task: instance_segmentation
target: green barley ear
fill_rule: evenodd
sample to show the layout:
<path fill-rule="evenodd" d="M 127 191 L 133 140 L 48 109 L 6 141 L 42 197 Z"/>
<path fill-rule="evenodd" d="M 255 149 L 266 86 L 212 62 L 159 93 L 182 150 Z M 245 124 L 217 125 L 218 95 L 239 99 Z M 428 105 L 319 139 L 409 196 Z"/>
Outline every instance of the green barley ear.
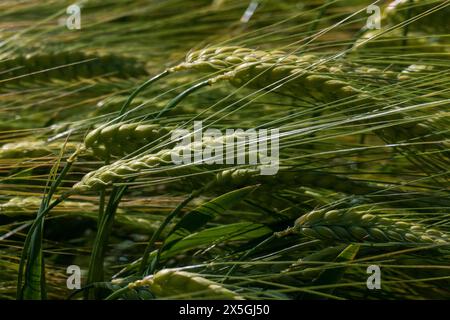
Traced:
<path fill-rule="evenodd" d="M 280 51 L 265 51 L 236 47 L 220 47 L 196 51 L 187 56 L 186 62 L 172 69 L 174 71 L 185 69 L 192 69 L 205 72 L 220 72 L 220 74 L 185 91 L 181 96 L 186 96 L 189 92 L 207 84 L 214 84 L 221 81 L 227 81 L 237 87 L 246 86 L 253 89 L 277 90 L 281 92 L 307 97 L 315 101 L 329 103 L 339 100 L 345 101 L 335 108 L 349 116 L 375 110 L 383 98 L 365 91 L 343 77 L 344 73 L 351 71 L 360 76 L 370 74 L 386 79 L 394 79 L 398 76 L 394 72 L 380 70 L 352 64 L 344 65 L 340 62 L 325 60 L 313 55 L 296 56 Z M 390 142 L 396 142 L 416 137 L 420 130 L 418 123 L 414 122 L 374 130 L 376 134 Z M 401 122 L 405 120 L 402 114 L 390 112 L 391 114 L 377 117 L 377 121 L 396 121 Z M 423 126 L 427 129 L 425 135 L 431 136 L 432 130 Z M 404 135 L 397 135 L 400 130 Z"/>
<path fill-rule="evenodd" d="M 297 187 L 301 186 L 313 188 L 319 188 L 333 190 L 339 192 L 357 195 L 367 195 L 373 192 L 378 192 L 378 194 L 386 194 L 384 189 L 373 184 L 348 178 L 342 175 L 338 175 L 319 171 L 307 170 L 300 170 L 288 167 L 281 167 L 275 175 L 260 175 L 261 170 L 259 165 L 246 168 L 238 168 L 226 169 L 216 174 L 215 179 L 215 186 L 220 187 L 240 187 L 257 184 L 266 185 L 271 188 L 278 187 Z M 395 192 L 400 193 L 397 189 Z"/>
<path fill-rule="evenodd" d="M 179 174 L 187 171 L 188 172 L 194 167 L 204 165 L 201 163 L 193 163 L 186 165 L 174 166 L 171 156 L 175 153 L 179 155 L 184 150 L 188 150 L 191 152 L 198 150 L 203 150 L 206 148 L 213 149 L 219 141 L 206 137 L 200 142 L 193 142 L 185 146 L 176 146 L 172 148 L 163 149 L 155 153 L 149 154 L 144 152 L 130 159 L 122 159 L 108 165 L 102 167 L 85 175 L 80 181 L 72 187 L 72 192 L 82 192 L 92 190 L 98 190 L 105 186 L 110 185 L 116 182 L 124 182 L 132 176 L 136 177 L 140 174 L 162 167 L 173 169 L 165 172 Z M 87 138 L 88 140 L 88 145 L 97 139 L 101 132 L 98 132 Z M 230 136 L 223 136 L 221 141 L 223 144 Z M 234 163 L 237 163 L 238 154 L 234 154 Z M 116 127 L 112 127 L 111 132 L 115 132 Z"/>
<path fill-rule="evenodd" d="M 244 300 L 244 298 L 236 293 L 225 288 L 220 284 L 207 279 L 197 274 L 173 269 L 164 269 L 153 275 L 129 284 L 127 288 L 132 289 L 144 286 L 149 287 L 150 291 L 158 297 L 165 298 L 163 297 L 180 296 L 193 299 L 204 299 L 204 298 L 220 300 Z"/>
<path fill-rule="evenodd" d="M 123 95 L 116 96 L 110 97 L 100 100 L 97 104 L 94 110 L 90 112 L 90 116 L 94 117 L 114 112 L 118 112 L 122 106 L 128 99 L 130 97 Z M 135 97 L 133 100 L 132 108 L 133 107 L 144 104 L 149 100 L 141 97 Z"/>
<path fill-rule="evenodd" d="M 297 219 L 294 228 L 290 231 L 300 233 L 313 238 L 339 241 L 346 242 L 387 242 L 422 243 L 449 244 L 450 238 L 448 234 L 420 224 L 394 220 L 378 216 L 379 215 L 351 210 L 315 210 Z"/>
<path fill-rule="evenodd" d="M 72 192 L 82 192 L 92 190 L 98 190 L 112 183 L 122 181 L 126 181 L 129 175 L 137 174 L 143 170 L 156 168 L 162 165 L 166 165 L 170 164 L 171 156 L 171 149 L 165 149 L 153 154 L 145 155 L 129 160 L 119 160 L 109 165 L 106 165 L 94 171 L 92 171 L 87 174 L 76 184 L 72 188 Z"/>
<path fill-rule="evenodd" d="M 84 145 L 86 149 L 91 149 L 95 155 L 101 158 L 105 158 L 111 156 L 123 156 L 134 152 L 149 144 L 167 136 L 173 128 L 144 122 L 138 123 L 129 123 L 121 122 L 114 124 L 105 126 L 101 126 L 88 133 L 84 140 Z"/>
<path fill-rule="evenodd" d="M 25 140 L 25 141 L 16 142 L 4 144 L 0 149 L 0 159 L 8 159 L 31 158 L 35 158 L 47 156 L 51 155 L 55 156 L 61 149 L 64 143 L 49 143 L 40 140 L 32 141 Z M 67 151 L 71 152 L 76 151 L 77 145 L 73 143 L 66 143 L 65 147 Z"/>
<path fill-rule="evenodd" d="M 92 53 L 86 53 L 78 51 L 64 51 L 58 52 L 44 53 L 40 52 L 23 56 L 9 57 L 2 61 L 0 60 L 0 70 L 8 70 L 0 74 L 0 81 L 10 82 L 27 81 L 46 81 L 56 79 L 70 81 L 81 78 L 105 77 L 112 78 L 123 78 L 138 77 L 147 75 L 145 65 L 134 58 L 112 54 L 104 55 Z"/>

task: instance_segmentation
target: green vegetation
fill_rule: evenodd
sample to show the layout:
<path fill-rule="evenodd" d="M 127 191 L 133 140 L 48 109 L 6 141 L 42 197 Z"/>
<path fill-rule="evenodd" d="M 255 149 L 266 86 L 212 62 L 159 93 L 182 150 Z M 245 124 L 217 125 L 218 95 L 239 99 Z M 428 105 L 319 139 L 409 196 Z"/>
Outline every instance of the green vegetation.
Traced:
<path fill-rule="evenodd" d="M 369 28 L 374 12 L 366 12 L 371 1 L 349 0 L 164 0 L 92 0 L 79 2 L 81 28 L 71 30 L 65 25 L 71 0 L 27 1 L 3 0 L 0 4 L 0 299 L 341 299 L 450 299 L 450 40 L 450 2 L 441 0 L 377 1 L 381 14 L 378 29 Z M 238 134 L 225 134 L 227 129 L 279 129 L 279 158 L 275 175 L 261 175 L 263 164 L 239 164 L 235 156 L 232 163 L 196 161 L 182 165 L 174 163 L 172 153 L 183 150 L 170 138 L 175 129 L 193 130 L 195 121 L 202 121 L 204 129 L 215 128 L 224 133 L 219 140 L 204 136 L 185 147 L 189 152 L 212 150 L 218 141 L 239 138 Z M 68 266 L 81 267 L 81 289 L 75 290 L 67 287 Z M 381 267 L 381 290 L 367 287 L 369 265 Z M 246 158 L 261 155 L 245 150 Z"/>

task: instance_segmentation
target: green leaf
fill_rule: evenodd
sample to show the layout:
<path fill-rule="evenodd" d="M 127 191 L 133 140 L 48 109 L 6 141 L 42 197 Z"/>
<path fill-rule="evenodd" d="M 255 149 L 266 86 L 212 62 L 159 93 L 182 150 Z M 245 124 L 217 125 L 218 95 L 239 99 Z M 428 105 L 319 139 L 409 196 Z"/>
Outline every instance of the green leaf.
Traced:
<path fill-rule="evenodd" d="M 172 247 L 163 254 L 164 258 L 178 254 L 179 252 L 213 244 L 218 242 L 222 243 L 225 241 L 236 241 L 251 240 L 262 237 L 273 232 L 271 229 L 261 224 L 257 224 L 250 222 L 242 222 L 210 228 L 194 233 L 190 234 L 174 244 Z"/>
<path fill-rule="evenodd" d="M 353 261 L 357 254 L 359 250 L 360 246 L 355 244 L 350 244 L 337 256 L 334 262 L 338 264 L 338 266 L 331 268 L 325 269 L 318 277 L 314 282 L 314 285 L 320 286 L 323 285 L 336 284 L 340 281 L 347 270 L 351 261 Z M 323 290 L 329 294 L 333 293 L 334 288 Z M 306 299 L 310 298 L 314 298 L 316 297 L 309 294 L 307 294 L 303 297 Z"/>
<path fill-rule="evenodd" d="M 23 251 L 19 267 L 18 284 L 17 296 L 19 299 L 36 300 L 42 300 L 47 298 L 46 292 L 45 275 L 45 268 L 44 259 L 42 251 L 42 242 L 46 209 L 48 209 L 52 197 L 54 193 L 71 166 L 71 162 L 68 161 L 58 177 L 57 173 L 65 148 L 65 144 L 60 152 L 59 157 L 55 164 L 53 165 L 48 178 L 46 187 L 50 186 L 48 193 L 43 196 L 42 201 L 35 220 L 28 233 L 24 244 Z M 24 283 L 22 287 L 22 273 L 24 274 Z M 23 267 L 26 260 L 24 272 Z"/>
<path fill-rule="evenodd" d="M 39 227 L 35 229 L 32 235 L 31 239 L 32 242 L 30 246 L 29 255 L 26 265 L 25 274 L 24 284 L 22 294 L 22 298 L 28 300 L 41 300 L 46 298 L 45 279 L 44 259 L 42 252 L 42 236 L 44 224 L 44 219 L 40 223 Z"/>
<path fill-rule="evenodd" d="M 161 254 L 161 259 L 168 259 L 181 253 L 181 252 L 211 245 L 215 243 L 222 243 L 225 241 L 249 241 L 263 237 L 273 233 L 273 230 L 264 225 L 251 222 L 240 222 L 231 224 L 214 227 L 206 229 L 190 234 L 178 241 L 176 243 Z M 123 269 L 121 273 L 126 272 L 130 272 L 137 269 L 139 260 L 138 260 Z M 154 259 L 157 255 L 157 249 L 148 254 L 150 259 Z"/>
<path fill-rule="evenodd" d="M 114 187 L 111 192 L 107 207 L 105 211 L 98 221 L 98 230 L 94 242 L 90 260 L 87 281 L 88 285 L 103 281 L 104 275 L 104 262 L 105 252 L 114 221 L 117 209 L 121 198 L 128 188 L 126 185 L 122 187 Z M 95 299 L 99 298 L 103 291 L 98 288 L 94 290 L 85 290 L 85 299 Z"/>
<path fill-rule="evenodd" d="M 204 226 L 210 221 L 244 199 L 255 190 L 259 186 L 250 186 L 235 190 L 234 190 L 218 197 L 202 205 L 185 215 L 174 227 L 170 232 L 164 244 L 163 249 L 167 250 L 180 240 Z"/>

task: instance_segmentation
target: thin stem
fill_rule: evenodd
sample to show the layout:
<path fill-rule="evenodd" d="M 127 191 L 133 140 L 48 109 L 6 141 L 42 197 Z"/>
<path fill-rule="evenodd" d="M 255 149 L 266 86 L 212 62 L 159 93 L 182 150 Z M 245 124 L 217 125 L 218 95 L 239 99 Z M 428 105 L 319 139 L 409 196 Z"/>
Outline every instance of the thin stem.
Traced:
<path fill-rule="evenodd" d="M 102 221 L 104 215 L 105 207 L 106 190 L 107 189 L 103 188 L 100 190 L 99 201 L 99 209 L 97 225 L 98 227 L 100 223 L 100 221 Z M 110 161 L 109 157 L 109 155 L 105 161 L 105 165 L 108 165 Z"/>
<path fill-rule="evenodd" d="M 106 246 L 112 227 L 117 209 L 121 199 L 129 186 L 124 186 L 122 187 L 114 187 L 111 192 L 108 204 L 101 220 L 98 224 L 98 232 L 94 241 L 93 250 L 91 256 L 88 275 L 87 285 L 97 282 L 103 282 L 103 274 L 104 258 Z M 99 290 L 94 289 L 93 293 L 89 290 L 85 291 L 85 298 L 89 299 L 94 298 L 98 298 L 100 294 Z"/>
<path fill-rule="evenodd" d="M 329 4 L 332 0 L 327 0 L 323 5 L 320 10 L 318 14 L 314 20 L 313 24 L 311 26 L 309 31 L 313 33 L 314 32 L 316 31 L 319 24 L 326 11 Z"/>
<path fill-rule="evenodd" d="M 406 23 L 403 29 L 403 37 L 402 44 L 403 50 L 406 50 L 406 48 L 408 41 L 407 37 L 409 32 L 409 23 Z M 411 18 L 411 14 L 412 10 L 411 9 L 412 2 L 413 1 L 409 0 L 408 3 L 409 6 L 407 12 L 406 21 L 407 21 Z"/>
<path fill-rule="evenodd" d="M 100 190 L 99 203 L 98 222 L 98 226 L 103 217 L 105 208 L 105 189 L 101 189 L 103 190 Z"/>
<path fill-rule="evenodd" d="M 166 70 L 161 73 L 151 78 L 145 82 L 136 89 L 132 93 L 126 101 L 122 107 L 119 114 L 119 117 L 123 116 L 126 111 L 136 96 L 142 91 L 147 88 L 153 83 L 162 78 L 170 74 L 170 70 Z"/>
<path fill-rule="evenodd" d="M 159 113 L 155 118 L 156 119 L 160 118 L 164 113 L 166 113 L 172 109 L 180 103 L 185 97 L 201 88 L 206 86 L 210 84 L 210 79 L 203 81 L 187 89 L 171 100 Z"/>
<path fill-rule="evenodd" d="M 52 209 L 60 203 L 67 199 L 72 193 L 65 193 L 58 198 L 48 206 L 44 209 L 38 213 L 37 217 L 31 225 L 28 233 L 25 240 L 20 261 L 19 266 L 18 274 L 17 289 L 17 298 L 21 300 L 22 289 L 23 269 L 24 271 L 25 262 L 28 257 L 28 250 L 33 234 L 45 215 Z"/>
<path fill-rule="evenodd" d="M 144 252 L 139 271 L 141 273 L 143 273 L 147 265 L 148 258 L 151 251 L 154 247 L 155 242 L 160 236 L 165 227 L 170 223 L 191 200 L 194 199 L 197 193 L 192 192 L 189 197 L 184 200 L 170 213 L 152 236 L 148 243 L 148 244 Z"/>
<path fill-rule="evenodd" d="M 29 249 L 30 243 L 38 226 L 41 226 L 44 216 L 54 207 L 69 197 L 72 194 L 69 192 L 62 195 L 51 204 L 49 206 L 49 203 L 54 193 L 72 166 L 78 154 L 79 150 L 77 150 L 68 158 L 66 164 L 58 176 L 56 180 L 52 183 L 48 194 L 44 197 L 36 217 L 31 226 L 25 240 L 19 265 L 17 285 L 17 298 L 22 300 L 22 287 L 23 275 L 25 266 L 25 262 L 29 257 Z"/>

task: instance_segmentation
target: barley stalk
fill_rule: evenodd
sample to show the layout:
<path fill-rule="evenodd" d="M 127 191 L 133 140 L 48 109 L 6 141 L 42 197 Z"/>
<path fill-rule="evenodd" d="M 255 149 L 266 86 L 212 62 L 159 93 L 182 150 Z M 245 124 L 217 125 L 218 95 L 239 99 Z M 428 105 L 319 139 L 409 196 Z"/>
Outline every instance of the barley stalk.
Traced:
<path fill-rule="evenodd" d="M 220 47 L 218 48 L 210 48 L 194 52 L 187 56 L 186 62 L 174 67 L 171 71 L 190 69 L 206 72 L 220 71 L 224 73 L 210 80 L 210 84 L 220 81 L 228 81 L 232 84 L 239 87 L 246 83 L 249 87 L 260 89 L 268 87 L 277 83 L 282 90 L 293 90 L 297 94 L 306 95 L 318 100 L 332 100 L 346 98 L 356 95 L 364 101 L 369 97 L 346 82 L 333 78 L 333 74 L 342 74 L 342 70 L 337 66 L 327 67 L 324 61 L 314 55 L 305 55 L 301 56 L 289 55 L 282 51 L 264 51 L 238 47 Z M 286 79 L 287 83 L 283 84 Z"/>
<path fill-rule="evenodd" d="M 13 216 L 23 213 L 27 213 L 32 214 L 41 204 L 42 198 L 35 196 L 21 197 L 17 196 L 10 199 L 6 203 L 0 204 L 0 212 L 3 214 Z M 67 209 L 81 211 L 85 210 L 95 212 L 96 210 L 96 206 L 92 204 L 87 202 L 73 201 L 63 201 L 56 209 Z"/>
<path fill-rule="evenodd" d="M 194 52 L 188 55 L 185 62 L 171 69 L 173 71 L 188 69 L 208 72 L 221 71 L 219 75 L 210 79 L 208 83 L 213 84 L 219 81 L 228 81 L 232 84 L 239 87 L 245 84 L 250 88 L 263 89 L 269 89 L 277 87 L 277 90 L 287 90 L 303 97 L 309 97 L 317 101 L 331 102 L 345 98 L 347 102 L 339 108 L 351 116 L 359 112 L 358 108 L 349 111 L 349 106 L 363 107 L 362 106 L 374 108 L 380 100 L 357 88 L 347 81 L 341 79 L 344 74 L 353 68 L 356 74 L 373 74 L 386 79 L 393 79 L 397 76 L 394 72 L 354 65 L 345 66 L 335 61 L 331 64 L 325 60 L 310 54 L 301 56 L 289 55 L 282 51 L 264 51 L 238 47 L 221 47 L 217 48 L 210 48 Z M 382 120 L 401 120 L 401 115 L 393 114 L 389 116 L 384 116 Z"/>

